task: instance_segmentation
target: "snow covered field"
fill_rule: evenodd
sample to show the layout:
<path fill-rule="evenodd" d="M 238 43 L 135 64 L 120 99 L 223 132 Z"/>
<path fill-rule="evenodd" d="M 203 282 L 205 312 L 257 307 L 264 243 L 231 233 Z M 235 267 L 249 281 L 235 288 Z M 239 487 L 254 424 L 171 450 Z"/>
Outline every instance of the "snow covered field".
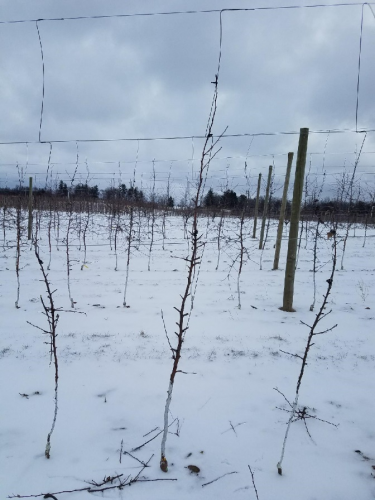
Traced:
<path fill-rule="evenodd" d="M 256 240 L 247 237 L 248 259 L 241 274 L 241 310 L 237 306 L 237 263 L 227 275 L 238 252 L 238 219 L 225 219 L 218 270 L 217 220 L 202 218 L 199 227 L 207 240 L 194 301 L 194 306 L 179 368 L 190 374 L 177 374 L 171 409 L 171 426 L 166 448 L 169 467 L 167 475 L 159 469 L 161 435 L 151 440 L 160 432 L 172 360 L 161 316 L 162 309 L 167 330 L 172 340 L 181 295 L 186 283 L 186 261 L 188 242 L 184 237 L 182 217 L 171 217 L 167 220 L 165 250 L 162 246 L 160 217 L 148 272 L 149 240 L 145 219 L 140 246 L 135 242 L 131 256 L 126 308 L 122 307 L 126 267 L 125 232 L 118 243 L 118 271 L 115 271 L 114 247 L 109 244 L 106 216 L 94 215 L 88 232 L 87 263 L 81 270 L 84 249 L 75 229 L 70 233 L 71 293 L 80 314 L 62 311 L 58 325 L 59 407 L 55 429 L 51 439 L 51 459 L 45 459 L 44 451 L 54 412 L 54 370 L 49 358 L 48 336 L 26 322 L 47 328 L 39 295 L 46 297 L 44 282 L 33 249 L 24 237 L 20 263 L 20 309 L 16 310 L 15 229 L 8 230 L 0 258 L 0 366 L 1 388 L 0 432 L 0 499 L 13 495 L 37 495 L 89 487 L 88 481 L 102 482 L 105 477 L 119 475 L 135 477 L 142 467 L 136 459 L 150 463 L 139 478 L 177 481 L 138 482 L 129 487 L 97 493 L 83 492 L 56 494 L 57 499 L 109 498 L 170 500 L 205 499 L 257 499 L 248 465 L 252 466 L 259 500 L 367 500 L 375 498 L 375 240 L 375 228 L 368 229 L 365 247 L 363 226 L 350 229 L 344 261 L 344 270 L 340 270 L 342 244 L 338 248 L 338 264 L 328 308 L 333 312 L 322 321 L 320 330 L 339 325 L 327 334 L 316 336 L 301 387 L 300 407 L 308 407 L 309 414 L 330 423 L 311 418 L 305 419 L 311 438 L 302 419 L 292 424 L 287 442 L 282 477 L 276 470 L 288 418 L 288 405 L 276 387 L 292 402 L 302 360 L 281 351 L 302 355 L 309 330 L 300 321 L 311 324 L 320 305 L 331 270 L 332 241 L 321 238 L 318 243 L 317 302 L 313 313 L 309 310 L 313 300 L 313 223 L 308 238 L 302 237 L 296 276 L 294 314 L 281 311 L 287 239 L 283 241 L 279 271 L 272 271 L 276 226 L 272 223 L 263 254 Z M 70 310 L 67 282 L 64 224 L 57 243 L 53 232 L 50 276 L 56 307 Z M 40 238 L 40 253 L 46 267 L 49 261 L 46 213 Z M 199 466 L 199 475 L 189 471 L 187 465 Z M 247 234 L 251 234 L 252 220 L 246 223 Z M 131 451 L 150 440 L 148 444 L 135 451 Z"/>

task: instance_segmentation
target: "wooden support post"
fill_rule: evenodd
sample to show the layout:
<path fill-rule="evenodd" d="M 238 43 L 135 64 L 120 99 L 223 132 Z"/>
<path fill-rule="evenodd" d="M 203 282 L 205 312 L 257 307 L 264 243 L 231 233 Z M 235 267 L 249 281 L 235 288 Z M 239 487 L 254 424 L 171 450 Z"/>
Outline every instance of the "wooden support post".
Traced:
<path fill-rule="evenodd" d="M 32 230 L 33 216 L 32 212 L 33 208 L 33 203 L 32 184 L 32 177 L 29 177 L 29 191 L 28 210 L 28 240 L 32 240 Z"/>
<path fill-rule="evenodd" d="M 267 216 L 270 190 L 271 181 L 272 177 L 272 165 L 270 165 L 269 168 L 268 178 L 267 182 L 266 193 L 264 203 L 262 222 L 260 238 L 259 245 L 259 249 L 263 249 L 263 243 L 265 228 Z"/>
<path fill-rule="evenodd" d="M 256 238 L 257 221 L 258 215 L 259 203 L 259 199 L 261 184 L 262 175 L 263 174 L 259 173 L 258 181 L 257 192 L 255 207 L 254 214 L 254 220 L 253 233 L 252 237 L 255 238 Z"/>
<path fill-rule="evenodd" d="M 284 223 L 286 206 L 287 200 L 287 196 L 290 176 L 294 153 L 289 151 L 288 156 L 288 160 L 286 173 L 283 191 L 282 201 L 281 206 L 279 220 L 277 235 L 274 260 L 273 270 L 278 270 L 280 252 L 281 246 L 283 227 Z"/>
<path fill-rule="evenodd" d="M 294 312 L 293 306 L 294 286 L 296 263 L 297 248 L 299 223 L 304 180 L 306 159 L 309 132 L 309 128 L 301 128 L 300 133 L 295 175 L 293 195 L 289 237 L 287 257 L 284 286 L 283 305 L 280 309 L 289 312 Z"/>

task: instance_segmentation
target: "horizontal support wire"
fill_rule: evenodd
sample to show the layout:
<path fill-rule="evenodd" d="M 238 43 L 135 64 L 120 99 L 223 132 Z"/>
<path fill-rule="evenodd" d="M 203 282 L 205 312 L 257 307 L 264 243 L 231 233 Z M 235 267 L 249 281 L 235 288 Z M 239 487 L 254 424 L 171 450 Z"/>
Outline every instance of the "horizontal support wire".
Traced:
<path fill-rule="evenodd" d="M 220 13 L 220 27 L 219 60 L 218 65 L 217 78 L 220 70 L 222 43 L 222 14 L 228 12 L 244 12 L 288 10 L 333 7 L 362 6 L 359 54 L 356 109 L 355 129 L 334 129 L 310 131 L 310 134 L 327 134 L 348 133 L 352 132 L 357 134 L 375 132 L 375 129 L 358 129 L 359 86 L 363 23 L 363 13 L 365 5 L 369 7 L 375 19 L 374 11 L 371 6 L 375 4 L 375 2 L 352 2 L 350 3 L 339 3 L 328 5 L 320 4 L 282 6 L 244 8 L 233 8 L 177 11 L 146 13 L 121 14 L 105 15 L 31 19 L 8 21 L 0 21 L 0 24 L 5 24 L 26 23 L 31 22 L 36 23 L 40 46 L 42 62 L 43 78 L 43 92 L 38 141 L 0 141 L 0 145 L 35 144 L 65 144 L 74 142 L 76 143 L 94 143 L 142 141 L 190 140 L 199 139 L 205 139 L 206 135 L 159 137 L 127 138 L 69 139 L 45 140 L 41 140 L 41 135 L 44 101 L 44 77 L 45 69 L 42 43 L 38 25 L 39 22 L 48 21 L 84 20 L 137 17 L 189 14 Z M 266 136 L 298 135 L 299 131 L 281 131 L 277 132 L 263 132 L 231 134 L 225 134 L 213 136 L 213 138 L 259 137 Z"/>
<path fill-rule="evenodd" d="M 204 14 L 208 14 L 230 12 L 243 12 L 266 11 L 288 10 L 307 9 L 313 8 L 344 7 L 368 5 L 368 6 L 375 5 L 375 2 L 349 2 L 351 3 L 321 4 L 293 5 L 245 8 L 230 8 L 216 9 L 196 10 L 174 11 L 158 12 L 136 13 L 122 14 L 102 15 L 80 16 L 67 17 L 45 18 L 28 19 L 14 20 L 0 21 L 0 24 L 13 24 L 30 23 L 50 21 L 65 21 L 88 20 L 108 19 L 117 18 L 148 17 L 158 16 L 181 15 Z"/>
<path fill-rule="evenodd" d="M 173 15 L 219 13 L 220 15 L 220 46 L 218 72 L 220 68 L 222 41 L 222 14 L 226 12 L 243 12 L 287 10 L 334 7 L 362 6 L 361 26 L 359 56 L 358 71 L 356 114 L 356 125 L 355 129 L 334 129 L 310 131 L 310 134 L 335 134 L 352 133 L 359 134 L 375 132 L 375 129 L 358 129 L 359 84 L 363 21 L 363 11 L 366 4 L 369 7 L 375 18 L 375 15 L 371 5 L 375 5 L 375 2 L 352 2 L 350 3 L 339 3 L 328 5 L 322 4 L 300 5 L 269 7 L 237 8 L 177 11 L 146 13 L 120 14 L 108 15 L 84 16 L 14 20 L 8 21 L 0 21 L 0 24 L 10 24 L 35 22 L 38 34 L 41 52 L 43 75 L 43 93 L 38 141 L 6 141 L 0 142 L 0 145 L 13 145 L 48 144 L 51 148 L 53 144 L 88 143 L 130 142 L 135 141 L 139 142 L 205 139 L 206 135 L 159 137 L 127 138 L 69 139 L 45 140 L 41 140 L 41 133 L 43 112 L 44 96 L 44 64 L 43 49 L 39 30 L 38 26 L 38 22 L 47 21 L 86 20 L 117 18 L 140 17 Z M 213 137 L 217 139 L 230 138 L 272 136 L 299 135 L 300 131 L 280 131 L 276 132 L 264 132 L 229 134 L 218 135 Z M 252 157 L 282 156 L 287 153 L 279 153 L 281 154 L 253 155 L 249 155 Z M 174 162 L 195 161 L 191 159 L 189 160 L 156 160 L 162 162 Z M 102 173 L 98 172 L 93 175 L 113 175 L 110 173 Z M 240 156 L 234 157 L 227 157 L 223 159 L 244 158 Z M 113 162 L 96 162 L 95 163 L 109 164 Z M 323 154 L 321 153 L 310 153 L 310 155 L 315 154 Z M 338 154 L 352 154 L 350 153 L 335 153 Z M 68 165 L 70 163 L 59 163 Z M 11 166 L 13 164 L 2 164 Z M 250 156 L 246 154 L 246 159 Z M 126 161 L 122 163 L 131 163 Z"/>
<path fill-rule="evenodd" d="M 31 141 L 24 140 L 20 141 L 1 141 L 0 145 L 48 144 L 87 143 L 125 142 L 139 141 L 142 142 L 161 141 L 174 140 L 180 140 L 205 139 L 205 135 L 193 135 L 189 136 L 154 137 L 136 138 L 123 138 L 101 139 L 77 139 L 55 140 Z M 266 132 L 246 133 L 213 135 L 213 138 L 228 138 L 249 137 L 270 136 L 299 135 L 301 131 L 280 131 L 276 132 Z M 375 129 L 329 129 L 327 130 L 310 130 L 308 134 L 333 134 L 354 133 L 356 134 L 371 133 L 375 132 Z"/>

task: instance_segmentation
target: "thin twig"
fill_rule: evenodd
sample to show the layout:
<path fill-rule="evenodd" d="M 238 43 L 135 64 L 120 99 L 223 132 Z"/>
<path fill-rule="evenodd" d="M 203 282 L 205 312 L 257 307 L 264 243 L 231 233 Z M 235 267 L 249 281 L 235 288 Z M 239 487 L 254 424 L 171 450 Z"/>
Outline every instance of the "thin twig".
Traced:
<path fill-rule="evenodd" d="M 234 472 L 231 472 L 224 474 L 213 480 L 209 482 L 202 484 L 202 487 L 206 486 L 213 483 L 222 478 L 228 475 L 239 473 L 236 471 L 232 471 Z"/>
<path fill-rule="evenodd" d="M 63 490 L 51 493 L 44 493 L 28 495 L 10 495 L 6 498 L 37 498 L 41 497 L 46 498 L 55 498 L 55 495 L 59 495 L 67 493 L 76 493 L 86 491 L 89 493 L 103 492 L 109 490 L 116 489 L 121 490 L 126 486 L 130 486 L 137 482 L 173 481 L 178 481 L 174 478 L 165 478 L 149 479 L 145 478 L 139 479 L 140 475 L 153 457 L 153 454 L 134 478 L 129 475 L 124 479 L 120 479 L 124 474 L 120 474 L 115 476 L 109 476 L 104 478 L 101 483 L 96 483 L 95 481 L 91 481 L 87 487 L 68 490 Z M 114 481 L 118 481 L 118 484 L 113 484 Z"/>
<path fill-rule="evenodd" d="M 231 421 L 229 421 L 231 427 L 237 438 L 237 434 L 233 425 Z"/>
<path fill-rule="evenodd" d="M 293 406 L 283 393 L 277 388 L 274 388 L 274 390 L 284 397 L 284 398 L 291 408 L 293 408 Z"/>
<path fill-rule="evenodd" d="M 160 435 L 163 431 L 162 429 L 159 433 L 158 433 L 152 438 L 141 445 L 131 450 L 132 452 L 137 451 L 150 442 Z M 175 418 L 168 426 L 168 429 L 177 419 Z"/>
<path fill-rule="evenodd" d="M 335 324 L 335 325 L 323 331 L 319 332 L 314 332 L 314 336 L 316 335 L 320 335 L 331 331 L 337 327 L 338 325 L 339 324 Z"/>
<path fill-rule="evenodd" d="M 254 476 L 254 474 L 249 464 L 248 467 L 250 471 L 252 479 L 252 481 L 255 492 L 257 500 L 259 500 L 259 498 L 257 490 L 255 483 Z"/>
<path fill-rule="evenodd" d="M 120 465 L 122 462 L 122 455 L 123 451 L 122 453 L 123 445 L 123 438 L 121 441 L 120 451 L 119 460 Z"/>
<path fill-rule="evenodd" d="M 145 437 L 147 436 L 153 432 L 159 429 L 159 427 L 155 427 L 155 428 L 144 435 L 141 437 Z"/>
<path fill-rule="evenodd" d="M 161 315 L 164 327 L 165 334 L 169 345 L 170 349 L 172 352 L 173 359 L 174 359 L 175 353 L 175 349 L 173 349 L 172 345 L 171 345 L 169 337 L 167 331 L 164 318 L 163 311 L 162 309 L 161 311 Z"/>
<path fill-rule="evenodd" d="M 298 358 L 303 359 L 303 357 L 297 354 L 294 354 L 280 349 L 280 352 L 287 354 L 293 357 L 297 357 Z"/>
<path fill-rule="evenodd" d="M 145 464 L 146 463 L 142 461 L 132 455 L 128 452 L 126 451 L 121 452 L 125 455 L 129 455 L 130 457 L 134 459 L 145 467 L 149 467 L 149 465 Z"/>

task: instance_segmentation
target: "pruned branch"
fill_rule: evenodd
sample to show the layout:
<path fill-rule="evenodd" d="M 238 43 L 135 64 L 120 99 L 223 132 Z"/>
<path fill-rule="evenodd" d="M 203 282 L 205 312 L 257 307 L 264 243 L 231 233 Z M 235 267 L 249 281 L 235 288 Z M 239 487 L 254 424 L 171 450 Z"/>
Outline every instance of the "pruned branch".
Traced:
<path fill-rule="evenodd" d="M 230 431 L 230 430 L 234 430 L 233 431 L 237 437 L 237 434 L 235 430 L 235 428 L 242 425 L 246 423 L 247 422 L 241 422 L 233 426 L 232 422 L 230 421 L 229 420 L 230 428 L 222 432 L 221 434 L 223 434 Z"/>
<path fill-rule="evenodd" d="M 303 360 L 303 357 L 297 354 L 290 353 L 286 351 L 279 349 L 280 352 L 287 354 L 293 357 L 296 357 L 302 360 Z"/>
<path fill-rule="evenodd" d="M 122 454 L 124 455 L 128 455 L 135 460 L 145 467 L 149 467 L 149 465 L 148 465 L 144 462 L 140 460 L 136 457 L 132 455 L 128 452 L 127 451 L 123 451 Z"/>
<path fill-rule="evenodd" d="M 293 408 L 293 406 L 283 393 L 277 388 L 274 388 L 274 390 L 280 394 L 281 396 L 282 394 L 282 396 L 291 408 Z"/>
<path fill-rule="evenodd" d="M 161 315 L 164 327 L 165 334 L 171 351 L 172 351 L 172 356 L 175 356 L 175 350 L 172 346 L 170 342 L 170 340 L 167 331 L 164 318 L 163 311 L 162 309 L 161 311 Z"/>
<path fill-rule="evenodd" d="M 335 324 L 335 325 L 323 331 L 319 332 L 313 332 L 315 333 L 312 335 L 316 336 L 314 335 L 319 335 L 327 333 L 331 331 L 337 327 L 338 325 L 339 324 Z"/>
<path fill-rule="evenodd" d="M 163 430 L 162 430 L 159 432 L 152 438 L 141 445 L 137 447 L 136 447 L 131 450 L 132 452 L 137 451 L 143 447 L 147 444 L 152 441 L 161 434 L 163 433 Z M 176 417 L 168 426 L 168 428 L 173 425 L 173 424 L 177 419 Z"/>

